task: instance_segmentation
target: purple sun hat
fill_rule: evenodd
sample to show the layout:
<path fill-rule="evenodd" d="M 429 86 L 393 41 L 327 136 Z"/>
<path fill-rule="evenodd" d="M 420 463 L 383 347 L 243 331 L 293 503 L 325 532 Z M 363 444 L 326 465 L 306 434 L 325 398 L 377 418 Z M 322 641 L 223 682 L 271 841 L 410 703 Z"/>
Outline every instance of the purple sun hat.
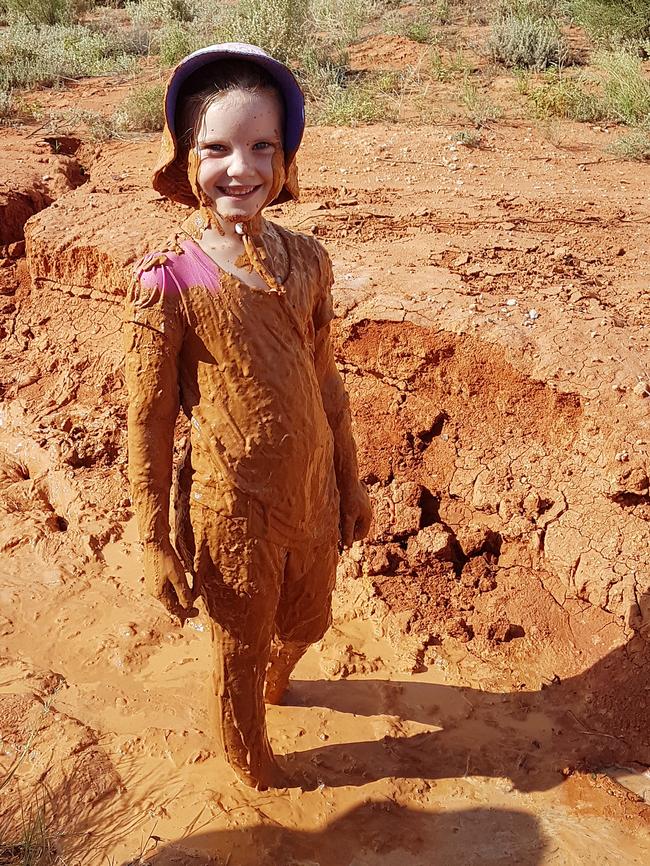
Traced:
<path fill-rule="evenodd" d="M 182 84 L 193 72 L 206 65 L 221 59 L 239 59 L 254 63 L 262 68 L 273 78 L 283 98 L 285 109 L 284 136 L 284 149 L 290 159 L 295 154 L 301 142 L 305 124 L 304 95 L 293 73 L 283 64 L 272 57 L 262 49 L 252 44 L 232 42 L 213 45 L 197 50 L 181 60 L 170 78 L 165 99 L 165 117 L 170 130 L 174 133 L 174 118 L 177 98 Z"/>
<path fill-rule="evenodd" d="M 284 103 L 284 146 L 286 182 L 273 204 L 278 204 L 298 197 L 298 184 L 295 156 L 302 140 L 305 123 L 304 95 L 293 73 L 284 65 L 257 46 L 244 43 L 222 43 L 199 49 L 181 60 L 172 73 L 167 85 L 164 103 L 165 124 L 163 131 L 159 161 L 153 176 L 153 186 L 158 192 L 175 201 L 196 207 L 198 203 L 188 180 L 186 154 L 184 160 L 179 150 L 175 126 L 176 107 L 181 87 L 191 74 L 206 65 L 225 59 L 238 59 L 253 63 L 264 69 L 276 84 Z"/>

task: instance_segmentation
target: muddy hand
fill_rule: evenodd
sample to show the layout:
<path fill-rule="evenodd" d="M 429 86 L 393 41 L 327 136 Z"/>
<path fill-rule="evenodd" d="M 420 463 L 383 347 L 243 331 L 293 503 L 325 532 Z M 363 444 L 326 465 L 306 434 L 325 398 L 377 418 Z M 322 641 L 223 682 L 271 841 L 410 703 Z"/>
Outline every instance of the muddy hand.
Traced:
<path fill-rule="evenodd" d="M 171 545 L 144 544 L 144 562 L 145 584 L 148 592 L 164 604 L 169 611 L 183 622 L 188 618 L 198 615 L 198 611 L 193 605 L 192 591 L 189 586 L 184 568 L 177 554 Z"/>
<path fill-rule="evenodd" d="M 354 541 L 360 540 L 366 537 L 369 531 L 372 519 L 372 509 L 370 501 L 365 485 L 360 481 L 347 493 L 341 493 L 341 517 L 340 521 L 341 543 L 343 547 L 350 547 Z"/>

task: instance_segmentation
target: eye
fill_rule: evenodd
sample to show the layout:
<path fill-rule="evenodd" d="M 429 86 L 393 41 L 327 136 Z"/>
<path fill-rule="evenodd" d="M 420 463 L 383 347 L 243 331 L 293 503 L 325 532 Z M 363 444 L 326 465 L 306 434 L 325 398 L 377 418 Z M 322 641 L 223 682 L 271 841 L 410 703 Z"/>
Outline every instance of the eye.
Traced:
<path fill-rule="evenodd" d="M 266 141 L 262 141 L 257 143 L 253 146 L 253 150 L 257 150 L 257 151 L 269 149 L 274 147 L 274 143 Z"/>
<path fill-rule="evenodd" d="M 225 146 L 219 143 L 207 143 L 202 146 L 202 149 L 211 153 L 221 153 L 226 150 Z"/>

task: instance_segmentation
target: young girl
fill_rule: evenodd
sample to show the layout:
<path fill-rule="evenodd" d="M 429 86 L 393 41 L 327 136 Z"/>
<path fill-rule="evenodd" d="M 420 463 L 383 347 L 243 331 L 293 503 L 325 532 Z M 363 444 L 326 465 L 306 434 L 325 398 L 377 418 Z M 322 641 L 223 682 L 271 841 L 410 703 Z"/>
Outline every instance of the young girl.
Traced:
<path fill-rule="evenodd" d="M 193 599 L 202 594 L 212 624 L 216 726 L 225 756 L 242 781 L 259 788 L 283 783 L 266 736 L 264 701 L 279 702 L 298 659 L 329 627 L 339 542 L 346 546 L 368 534 L 371 514 L 367 493 L 359 478 L 347 397 L 335 364 L 330 339 L 332 269 L 328 255 L 315 239 L 289 231 L 262 218 L 263 207 L 298 197 L 295 157 L 304 129 L 304 97 L 291 71 L 255 46 L 230 43 L 206 48 L 187 56 L 173 72 L 167 87 L 161 158 L 152 183 L 158 192 L 195 209 L 169 249 L 144 257 L 128 298 L 125 327 L 126 367 L 130 402 L 128 420 L 129 472 L 144 554 L 145 581 L 149 591 L 182 619 L 196 614 Z M 175 421 L 181 406 L 191 424 L 190 444 L 177 483 L 175 547 L 170 540 L 169 510 Z"/>

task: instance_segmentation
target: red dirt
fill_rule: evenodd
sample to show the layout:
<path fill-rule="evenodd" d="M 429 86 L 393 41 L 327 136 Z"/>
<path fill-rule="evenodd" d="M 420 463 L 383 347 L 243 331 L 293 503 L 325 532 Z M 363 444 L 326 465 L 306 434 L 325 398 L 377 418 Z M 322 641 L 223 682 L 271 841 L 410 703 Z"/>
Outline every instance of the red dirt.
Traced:
<path fill-rule="evenodd" d="M 606 132 L 566 123 L 567 147 L 557 147 L 527 123 L 512 123 L 491 128 L 478 151 L 450 143 L 453 127 L 374 126 L 357 129 L 310 128 L 301 158 L 303 201 L 276 209 L 277 219 L 321 237 L 334 257 L 337 353 L 351 398 L 362 468 L 377 510 L 371 537 L 342 562 L 336 627 L 300 670 L 291 705 L 271 712 L 271 733 L 288 762 L 317 770 L 322 787 L 306 794 L 252 795 L 235 788 L 212 750 L 202 700 L 187 702 L 207 670 L 205 634 L 177 628 L 141 591 L 125 474 L 125 404 L 120 337 L 121 302 L 130 263 L 171 233 L 183 209 L 166 204 L 146 186 L 156 151 L 155 137 L 93 145 L 31 129 L 3 130 L 0 278 L 3 348 L 0 511 L 5 522 L 0 539 L 2 656 L 5 669 L 0 727 L 10 757 L 19 751 L 44 699 L 56 709 L 37 737 L 51 759 L 29 759 L 15 786 L 47 782 L 79 815 L 106 856 L 136 856 L 144 814 L 154 836 L 177 841 L 147 862 L 275 864 L 295 862 L 376 863 L 373 851 L 421 866 L 421 853 L 440 843 L 444 862 L 497 863 L 500 854 L 472 847 L 474 837 L 502 833 L 512 863 L 557 863 L 535 816 L 559 839 L 568 864 L 594 858 L 589 837 L 624 864 L 644 861 L 646 806 L 603 774 L 582 774 L 614 764 L 650 764 L 648 733 L 650 574 L 647 324 L 648 169 L 602 156 Z M 357 69 L 412 63 L 422 46 L 387 36 L 353 52 Z M 99 105 L 112 88 L 104 82 L 77 85 L 69 98 L 79 105 Z M 202 809 L 218 830 L 199 832 Z M 78 845 L 78 862 L 98 862 Z M 26 259 L 19 242 L 26 218 Z M 377 801 L 363 806 L 365 785 Z"/>

